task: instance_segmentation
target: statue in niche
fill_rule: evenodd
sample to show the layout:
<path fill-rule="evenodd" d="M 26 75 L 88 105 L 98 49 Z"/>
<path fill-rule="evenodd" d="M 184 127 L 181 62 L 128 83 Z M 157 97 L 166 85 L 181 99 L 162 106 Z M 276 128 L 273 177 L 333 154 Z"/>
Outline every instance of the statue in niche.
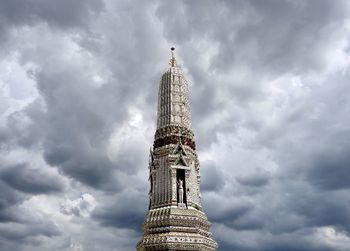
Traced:
<path fill-rule="evenodd" d="M 183 180 L 181 179 L 179 179 L 177 183 L 178 187 L 178 203 L 184 203 L 184 195 Z"/>

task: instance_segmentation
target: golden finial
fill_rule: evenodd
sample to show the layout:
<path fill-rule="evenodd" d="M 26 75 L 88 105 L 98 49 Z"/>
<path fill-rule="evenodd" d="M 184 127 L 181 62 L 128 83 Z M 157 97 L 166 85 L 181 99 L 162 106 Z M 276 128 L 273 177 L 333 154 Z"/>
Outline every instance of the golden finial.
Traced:
<path fill-rule="evenodd" d="M 171 54 L 170 65 L 171 67 L 175 67 L 176 65 L 176 59 L 174 55 L 174 52 L 175 48 L 173 47 L 171 47 Z"/>

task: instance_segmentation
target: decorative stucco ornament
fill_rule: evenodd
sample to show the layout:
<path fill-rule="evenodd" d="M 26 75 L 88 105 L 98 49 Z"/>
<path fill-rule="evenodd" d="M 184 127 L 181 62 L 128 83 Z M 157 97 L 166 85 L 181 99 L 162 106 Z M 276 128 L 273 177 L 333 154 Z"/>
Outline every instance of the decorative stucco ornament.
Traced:
<path fill-rule="evenodd" d="M 197 251 L 216 251 L 217 243 L 211 238 L 210 223 L 202 209 L 200 194 L 200 171 L 194 136 L 191 126 L 191 119 L 188 87 L 187 82 L 181 70 L 177 65 L 174 53 L 175 48 L 171 48 L 170 68 L 162 75 L 159 89 L 158 102 L 157 127 L 153 148 L 150 152 L 149 171 L 150 188 L 149 193 L 149 210 L 146 215 L 143 227 L 143 235 L 141 240 L 137 245 L 137 251 L 149 251 L 153 250 L 166 251 L 190 250 Z"/>

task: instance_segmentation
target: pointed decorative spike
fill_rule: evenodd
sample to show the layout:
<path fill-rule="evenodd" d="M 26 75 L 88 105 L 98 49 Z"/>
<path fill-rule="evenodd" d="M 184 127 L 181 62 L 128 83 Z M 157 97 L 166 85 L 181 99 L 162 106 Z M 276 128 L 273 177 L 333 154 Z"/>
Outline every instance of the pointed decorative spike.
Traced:
<path fill-rule="evenodd" d="M 170 65 L 171 67 L 175 67 L 176 65 L 176 59 L 174 55 L 175 48 L 173 47 L 171 47 L 171 54 Z"/>

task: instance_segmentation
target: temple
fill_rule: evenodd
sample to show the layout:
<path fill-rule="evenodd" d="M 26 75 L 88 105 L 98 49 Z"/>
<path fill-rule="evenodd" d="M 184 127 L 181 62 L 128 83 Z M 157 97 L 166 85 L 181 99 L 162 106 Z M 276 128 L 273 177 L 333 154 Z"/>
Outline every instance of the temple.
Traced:
<path fill-rule="evenodd" d="M 149 180 L 150 184 L 149 197 L 149 209 L 143 225 L 143 236 L 137 247 L 137 251 L 149 251 L 153 250 L 170 251 L 184 250 L 212 251 L 217 249 L 217 243 L 211 238 L 210 223 L 202 209 L 200 191 L 200 169 L 193 132 L 191 126 L 191 115 L 190 110 L 188 84 L 180 68 L 177 64 L 174 54 L 174 48 L 171 48 L 170 66 L 162 76 L 159 87 L 158 102 L 157 127 L 153 147 L 150 152 L 149 167 Z"/>

